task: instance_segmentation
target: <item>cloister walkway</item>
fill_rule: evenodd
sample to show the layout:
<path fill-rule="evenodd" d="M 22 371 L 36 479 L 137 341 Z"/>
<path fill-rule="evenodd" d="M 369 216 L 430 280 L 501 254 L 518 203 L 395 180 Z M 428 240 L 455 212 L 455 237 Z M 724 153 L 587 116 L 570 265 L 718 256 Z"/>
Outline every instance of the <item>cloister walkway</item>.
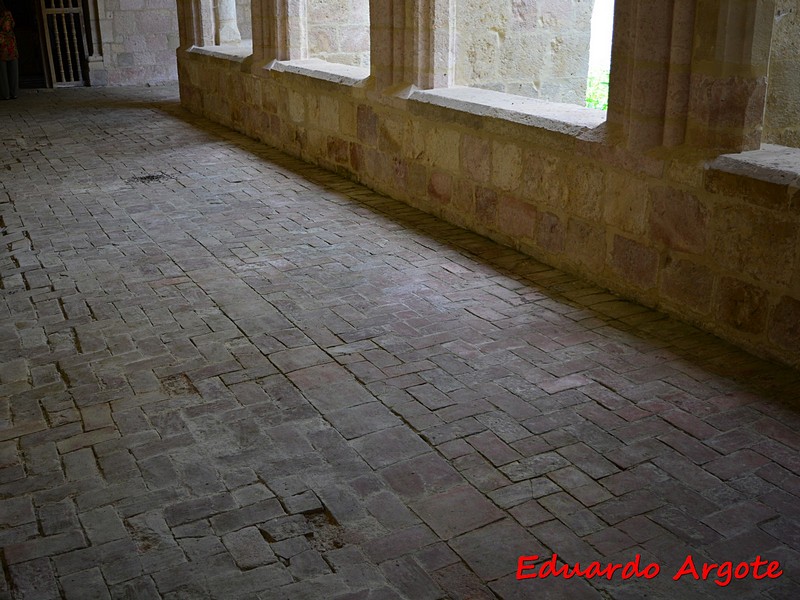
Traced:
<path fill-rule="evenodd" d="M 436 599 L 441 598 L 797 598 L 800 585 L 800 378 L 798 372 L 759 360 L 715 338 L 312 166 L 306 165 L 180 109 L 175 86 L 23 92 L 19 100 L 0 104 L 0 556 L 0 598 Z M 518 556 L 553 555 L 568 563 L 656 563 L 661 573 L 654 578 L 517 578 Z M 706 581 L 672 577 L 687 557 L 703 562 L 780 561 L 782 576 L 735 580 L 723 588 L 724 572 L 714 568 Z"/>

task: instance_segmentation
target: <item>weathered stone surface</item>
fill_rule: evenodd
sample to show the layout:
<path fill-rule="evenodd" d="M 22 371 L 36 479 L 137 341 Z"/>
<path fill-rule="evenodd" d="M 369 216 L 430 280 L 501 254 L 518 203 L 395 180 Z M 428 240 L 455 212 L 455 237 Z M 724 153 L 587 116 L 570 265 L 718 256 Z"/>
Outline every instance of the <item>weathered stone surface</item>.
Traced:
<path fill-rule="evenodd" d="M 716 302 L 717 309 L 723 321 L 738 330 L 748 333 L 760 333 L 764 328 L 767 317 L 767 294 L 754 286 L 732 278 L 723 278 L 719 283 Z"/>
<path fill-rule="evenodd" d="M 712 273 L 708 268 L 686 260 L 674 260 L 668 262 L 663 272 L 660 287 L 663 294 L 668 298 L 673 299 L 687 306 L 691 307 L 691 311 L 703 314 L 708 314 L 711 305 L 714 280 Z"/>
<path fill-rule="evenodd" d="M 708 212 L 695 195 L 687 193 L 681 193 L 668 188 L 656 188 L 651 190 L 651 204 L 649 220 L 649 233 L 655 241 L 673 249 L 698 254 L 704 254 L 706 247 L 706 240 L 708 225 Z"/>
<path fill-rule="evenodd" d="M 788 349 L 796 348 L 800 342 L 800 300 L 787 296 L 781 298 L 772 315 L 769 333 L 772 340 L 781 347 Z"/>
<path fill-rule="evenodd" d="M 615 235 L 612 251 L 612 267 L 627 281 L 639 288 L 647 289 L 653 287 L 657 279 L 658 256 L 655 250 L 629 238 Z"/>

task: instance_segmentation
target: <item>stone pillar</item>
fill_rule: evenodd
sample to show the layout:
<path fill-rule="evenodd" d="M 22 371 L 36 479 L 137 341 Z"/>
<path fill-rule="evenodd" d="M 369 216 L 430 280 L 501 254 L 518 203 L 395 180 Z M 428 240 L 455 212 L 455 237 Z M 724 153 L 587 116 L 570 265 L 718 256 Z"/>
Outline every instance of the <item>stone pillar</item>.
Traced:
<path fill-rule="evenodd" d="M 253 67 L 257 68 L 276 60 L 288 60 L 305 59 L 308 55 L 308 45 L 306 31 L 306 0 L 252 0 L 251 9 L 253 21 Z"/>
<path fill-rule="evenodd" d="M 770 47 L 775 15 L 775 0 L 697 0 L 697 11 L 695 23 L 695 43 L 692 61 L 691 92 L 687 125 L 687 141 L 691 146 L 717 149 L 721 152 L 737 152 L 759 148 L 765 108 Z"/>
<path fill-rule="evenodd" d="M 194 46 L 200 47 L 214 44 L 215 40 L 214 29 L 214 12 L 211 0 L 177 0 L 180 43 L 180 49 L 186 50 Z"/>
<path fill-rule="evenodd" d="M 402 81 L 402 61 L 396 55 L 396 50 L 402 47 L 402 30 L 406 15 L 401 14 L 401 27 L 397 28 L 395 9 L 403 0 L 370 0 L 371 25 L 370 30 L 370 59 L 371 73 L 378 89 L 384 89 L 389 88 Z"/>
<path fill-rule="evenodd" d="M 241 41 L 241 36 L 237 24 L 236 7 L 235 0 L 216 0 L 215 6 L 217 21 L 216 41 L 218 45 L 238 45 Z"/>
<path fill-rule="evenodd" d="M 91 46 L 89 55 L 87 59 L 89 70 L 89 77 L 90 85 L 95 86 L 102 86 L 107 85 L 108 77 L 104 62 L 102 48 L 102 38 L 99 15 L 105 13 L 104 0 L 91 0 L 87 1 L 89 26 L 87 32 L 91 40 Z"/>
<path fill-rule="evenodd" d="M 408 78 L 418 87 L 424 89 L 447 87 L 453 84 L 455 71 L 454 59 L 455 45 L 455 0 L 418 0 L 411 2 L 413 30 L 412 34 L 413 46 L 409 49 L 412 53 L 412 68 Z"/>
<path fill-rule="evenodd" d="M 631 150 L 640 150 L 665 145 L 676 145 L 683 142 L 683 130 L 687 111 L 695 0 L 665 0 L 644 3 L 637 0 L 616 0 L 615 4 L 608 116 L 608 128 L 612 135 Z"/>
<path fill-rule="evenodd" d="M 736 152 L 759 147 L 766 92 L 766 81 L 772 25 L 775 11 L 774 0 L 665 0 L 645 3 L 634 0 L 616 0 L 608 117 L 608 130 L 621 144 L 634 151 L 681 145 L 724 152 Z"/>
<path fill-rule="evenodd" d="M 371 72 L 379 89 L 398 88 L 413 86 L 423 89 L 449 86 L 453 80 L 453 70 L 454 0 L 370 0 L 371 27 L 370 32 L 370 56 Z"/>

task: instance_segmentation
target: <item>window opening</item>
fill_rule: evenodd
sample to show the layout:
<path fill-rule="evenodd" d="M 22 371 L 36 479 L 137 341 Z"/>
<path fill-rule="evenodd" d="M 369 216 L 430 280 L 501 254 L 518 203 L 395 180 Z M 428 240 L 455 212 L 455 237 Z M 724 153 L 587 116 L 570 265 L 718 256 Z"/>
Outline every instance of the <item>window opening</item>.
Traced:
<path fill-rule="evenodd" d="M 307 9 L 307 17 L 308 57 L 353 66 L 368 68 L 370 63 L 370 21 L 369 0 L 308 0 Z"/>
<path fill-rule="evenodd" d="M 613 19 L 613 0 L 487 0 L 462 0 L 455 0 L 454 84 L 487 89 L 534 98 L 583 106 L 587 105 L 587 90 L 593 22 L 597 22 L 597 36 L 600 41 L 595 52 L 599 56 L 607 55 L 606 63 L 610 63 L 610 20 L 601 18 L 608 15 Z M 609 67 L 598 65 L 596 77 L 602 80 Z M 602 37 L 606 38 L 607 50 L 603 50 Z M 604 36 L 599 33 L 602 27 L 608 28 Z"/>
<path fill-rule="evenodd" d="M 596 0 L 592 12 L 588 72 L 586 91 L 586 106 L 607 111 L 613 26 L 614 0 Z"/>
<path fill-rule="evenodd" d="M 767 85 L 767 94 L 762 142 L 800 148 L 800 87 L 800 12 L 797 5 L 797 0 L 777 0 L 776 5 L 776 13 L 771 44 Z"/>

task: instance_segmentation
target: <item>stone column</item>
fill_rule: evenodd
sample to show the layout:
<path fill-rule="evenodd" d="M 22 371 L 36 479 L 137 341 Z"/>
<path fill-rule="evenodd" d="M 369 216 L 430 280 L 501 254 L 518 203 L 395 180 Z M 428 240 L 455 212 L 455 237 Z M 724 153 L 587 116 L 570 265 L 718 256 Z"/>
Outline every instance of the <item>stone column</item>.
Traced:
<path fill-rule="evenodd" d="M 214 44 L 215 38 L 212 0 L 177 0 L 180 43 L 180 49 L 186 50 L 194 46 L 200 47 Z"/>
<path fill-rule="evenodd" d="M 737 152 L 759 148 L 766 100 L 768 66 L 772 34 L 776 11 L 774 0 L 697 0 L 697 11 L 695 25 L 695 41 L 691 72 L 691 94 L 688 113 L 686 141 L 693 146 L 717 149 L 721 152 Z"/>
<path fill-rule="evenodd" d="M 257 69 L 275 60 L 292 60 L 308 58 L 308 46 L 306 30 L 306 0 L 252 0 L 251 8 L 253 23 L 253 68 Z"/>
<path fill-rule="evenodd" d="M 398 65 L 395 53 L 397 46 L 402 47 L 402 31 L 395 28 L 396 17 L 395 13 L 396 5 L 402 0 L 370 0 L 371 25 L 370 30 L 370 61 L 371 73 L 378 89 L 385 89 L 393 86 L 403 79 L 398 72 L 398 66 L 402 69 L 402 64 Z"/>
<path fill-rule="evenodd" d="M 238 45 L 241 41 L 241 37 L 237 23 L 236 7 L 235 0 L 216 0 L 215 8 L 216 10 L 217 23 L 216 40 L 218 45 Z"/>
<path fill-rule="evenodd" d="M 616 0 L 615 6 L 608 116 L 607 122 L 610 133 L 622 144 L 636 151 L 664 145 L 675 145 L 683 142 L 683 129 L 687 110 L 695 0 L 662 0 L 644 3 L 637 0 Z"/>
<path fill-rule="evenodd" d="M 411 4 L 413 26 L 411 66 L 409 78 L 418 88 L 427 89 L 451 86 L 454 80 L 455 24 L 455 0 L 414 0 Z"/>
<path fill-rule="evenodd" d="M 104 62 L 102 48 L 102 39 L 99 15 L 106 12 L 103 0 L 90 0 L 87 2 L 89 26 L 88 33 L 91 40 L 91 46 L 89 55 L 87 59 L 89 70 L 89 81 L 92 86 L 102 86 L 107 85 L 108 77 Z"/>
<path fill-rule="evenodd" d="M 608 130 L 621 144 L 635 151 L 683 145 L 720 152 L 736 152 L 759 147 L 766 93 L 766 81 L 771 35 L 775 9 L 774 0 L 662 0 L 658 2 L 640 2 L 636 0 L 616 0 L 608 117 Z"/>
<path fill-rule="evenodd" d="M 446 86 L 452 83 L 454 19 L 454 0 L 370 0 L 371 27 L 370 32 L 370 56 L 371 72 L 379 89 L 398 88 L 413 86 L 423 89 Z"/>

